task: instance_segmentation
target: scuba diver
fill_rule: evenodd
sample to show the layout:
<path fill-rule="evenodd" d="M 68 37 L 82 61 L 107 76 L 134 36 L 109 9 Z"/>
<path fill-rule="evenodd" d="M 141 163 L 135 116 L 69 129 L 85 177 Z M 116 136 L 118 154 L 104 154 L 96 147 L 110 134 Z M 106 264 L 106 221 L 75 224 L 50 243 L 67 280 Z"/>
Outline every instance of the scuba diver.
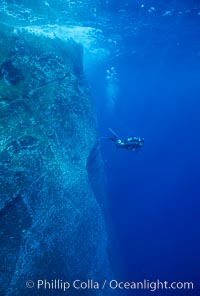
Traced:
<path fill-rule="evenodd" d="M 112 136 L 107 139 L 109 139 L 115 143 L 117 148 L 123 148 L 127 150 L 138 151 L 144 144 L 144 138 L 134 137 L 130 137 L 123 140 L 119 139 L 116 133 L 110 128 L 109 129 L 110 133 L 111 131 Z"/>

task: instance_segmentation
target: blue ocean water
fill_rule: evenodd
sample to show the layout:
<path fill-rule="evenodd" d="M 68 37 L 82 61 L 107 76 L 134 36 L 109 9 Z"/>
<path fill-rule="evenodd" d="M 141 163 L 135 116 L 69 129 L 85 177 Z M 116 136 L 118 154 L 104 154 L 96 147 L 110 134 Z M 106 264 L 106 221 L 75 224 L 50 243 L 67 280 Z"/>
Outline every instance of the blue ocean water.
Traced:
<path fill-rule="evenodd" d="M 194 291 L 172 291 L 157 290 L 155 295 L 196 295 L 200 295 L 200 278 L 199 274 L 200 258 L 199 254 L 200 242 L 200 104 L 200 4 L 198 0 L 90 0 L 80 1 L 58 1 L 58 6 L 62 4 L 63 15 L 60 20 L 55 12 L 55 19 L 47 20 L 52 26 L 42 22 L 38 16 L 31 17 L 26 10 L 24 23 L 26 26 L 26 13 L 35 26 L 31 27 L 32 31 L 39 33 L 43 31 L 54 34 L 65 40 L 71 37 L 84 45 L 84 69 L 96 107 L 101 139 L 101 146 L 106 178 L 107 194 L 111 231 L 109 232 L 112 242 L 109 249 L 113 259 L 112 265 L 118 281 L 157 281 L 194 282 Z M 107 139 L 110 135 L 108 128 L 112 128 L 121 138 L 132 136 L 144 137 L 145 143 L 140 151 L 134 152 L 116 148 L 113 142 Z M 125 295 L 150 295 L 150 291 L 127 291 Z M 48 0 L 40 2 L 51 8 Z M 15 1 L 7 1 L 12 5 Z"/>
<path fill-rule="evenodd" d="M 120 137 L 135 136 L 145 137 L 145 146 L 137 153 L 117 149 L 112 143 L 102 138 L 102 148 L 106 172 L 110 213 L 120 258 L 120 277 L 126 280 L 141 280 L 192 281 L 196 284 L 194 291 L 167 291 L 166 295 L 199 295 L 200 291 L 199 278 L 200 258 L 199 254 L 200 244 L 200 134 L 200 24 L 200 3 L 196 1 L 128 1 L 110 1 L 105 8 L 109 18 L 103 32 L 113 36 L 115 52 L 97 67 L 94 67 L 88 75 L 97 107 L 98 119 L 102 136 L 109 136 L 108 127 L 112 128 Z M 106 75 L 106 70 L 110 70 L 112 66 L 114 70 L 114 80 L 110 82 Z M 131 295 L 147 295 L 143 292 L 132 292 Z M 165 295 L 164 291 L 156 291 L 156 295 Z"/>

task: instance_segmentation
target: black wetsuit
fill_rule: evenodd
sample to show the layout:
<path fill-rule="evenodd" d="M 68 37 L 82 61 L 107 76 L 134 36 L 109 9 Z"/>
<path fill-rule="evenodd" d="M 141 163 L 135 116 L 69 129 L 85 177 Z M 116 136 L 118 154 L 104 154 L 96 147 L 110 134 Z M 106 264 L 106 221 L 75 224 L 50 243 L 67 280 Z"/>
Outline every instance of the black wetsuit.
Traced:
<path fill-rule="evenodd" d="M 121 140 L 114 136 L 113 136 L 108 139 L 112 140 L 115 143 L 117 148 L 123 148 L 129 150 L 133 150 L 135 151 L 140 149 L 144 144 L 144 139 L 142 138 L 132 137 L 122 140 Z"/>
<path fill-rule="evenodd" d="M 117 148 L 123 148 L 129 150 L 138 151 L 144 144 L 144 138 L 134 137 L 130 137 L 123 140 L 119 139 L 116 133 L 110 128 L 109 127 L 109 131 L 112 133 L 112 137 L 108 138 L 115 143 Z"/>
<path fill-rule="evenodd" d="M 144 144 L 144 140 L 143 138 L 131 137 L 123 140 L 116 139 L 115 143 L 117 148 L 123 148 L 129 150 L 136 150 L 140 149 L 143 145 Z"/>

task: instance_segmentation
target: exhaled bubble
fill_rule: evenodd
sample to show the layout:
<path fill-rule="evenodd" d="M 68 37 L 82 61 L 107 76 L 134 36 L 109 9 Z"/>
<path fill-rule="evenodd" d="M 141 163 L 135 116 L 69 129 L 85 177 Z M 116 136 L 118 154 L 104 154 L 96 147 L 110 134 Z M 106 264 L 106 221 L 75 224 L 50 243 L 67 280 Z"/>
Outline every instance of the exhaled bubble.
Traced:
<path fill-rule="evenodd" d="M 115 67 L 111 67 L 111 68 L 106 70 L 106 92 L 107 106 L 108 112 L 113 113 L 114 113 L 115 110 L 118 93 L 118 82 L 117 75 Z"/>

